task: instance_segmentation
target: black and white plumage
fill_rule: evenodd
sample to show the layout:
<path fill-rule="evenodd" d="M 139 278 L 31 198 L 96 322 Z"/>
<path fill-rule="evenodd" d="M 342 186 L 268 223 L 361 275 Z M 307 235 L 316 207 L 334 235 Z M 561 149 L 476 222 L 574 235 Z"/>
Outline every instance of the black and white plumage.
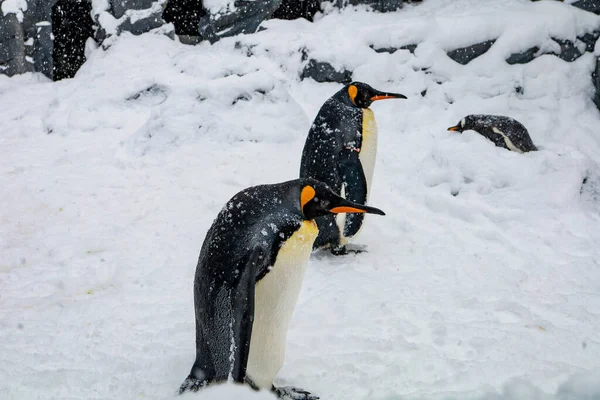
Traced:
<path fill-rule="evenodd" d="M 361 204 L 366 204 L 369 196 L 376 158 L 378 133 L 374 115 L 369 106 L 375 101 L 387 99 L 407 99 L 402 94 L 379 91 L 362 82 L 352 82 L 344 87 L 325 102 L 319 111 L 309 131 L 302 154 L 300 173 L 301 178 L 312 178 L 322 181 L 331 187 L 335 193 L 351 201 Z M 356 235 L 362 226 L 364 216 L 360 214 L 345 214 L 340 216 L 328 215 L 317 219 L 319 234 L 314 247 L 319 248 L 329 246 L 333 254 L 345 254 L 347 240 Z"/>
<path fill-rule="evenodd" d="M 196 359 L 189 375 L 180 388 L 180 393 L 190 390 L 195 391 L 210 384 L 228 381 L 247 383 L 254 389 L 270 389 L 281 397 L 308 400 L 318 398 L 302 390 L 291 388 L 274 388 L 273 380 L 283 364 L 287 331 L 300 290 L 306 265 L 319 230 L 313 219 L 329 213 L 364 212 L 385 215 L 381 210 L 353 203 L 338 196 L 324 183 L 311 179 L 298 179 L 277 184 L 255 186 L 239 192 L 223 208 L 208 231 L 199 256 L 194 283 L 194 297 L 196 328 Z"/>
<path fill-rule="evenodd" d="M 502 116 L 479 114 L 473 114 L 465 117 L 455 126 L 448 128 L 449 131 L 453 131 L 462 132 L 466 130 L 474 130 L 494 143 L 496 146 L 520 153 L 528 152 L 537 150 L 527 130 L 521 123 L 510 117 Z"/>

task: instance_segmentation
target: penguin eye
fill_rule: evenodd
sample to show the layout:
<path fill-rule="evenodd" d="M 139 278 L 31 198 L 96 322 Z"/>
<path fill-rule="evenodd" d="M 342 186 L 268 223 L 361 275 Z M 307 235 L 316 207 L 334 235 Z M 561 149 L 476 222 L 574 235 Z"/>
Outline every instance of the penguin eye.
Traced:
<path fill-rule="evenodd" d="M 331 203 L 327 200 L 324 200 L 324 199 L 320 201 L 320 207 L 323 209 L 328 209 L 328 208 L 330 204 Z"/>
<path fill-rule="evenodd" d="M 315 196 L 313 199 L 314 202 L 318 202 L 319 200 L 319 198 Z"/>

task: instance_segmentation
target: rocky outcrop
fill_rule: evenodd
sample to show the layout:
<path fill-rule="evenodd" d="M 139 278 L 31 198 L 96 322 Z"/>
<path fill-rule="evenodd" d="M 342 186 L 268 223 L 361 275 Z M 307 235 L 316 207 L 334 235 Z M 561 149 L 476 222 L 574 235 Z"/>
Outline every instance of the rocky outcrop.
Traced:
<path fill-rule="evenodd" d="M 370 6 L 373 10 L 381 12 L 391 12 L 396 11 L 402 7 L 404 0 L 337 0 L 334 4 L 341 8 L 351 5 L 355 6 L 358 5 L 365 5 Z"/>
<path fill-rule="evenodd" d="M 213 43 L 224 37 L 233 36 L 243 33 L 252 33 L 256 32 L 260 24 L 274 13 L 280 5 L 283 0 L 236 0 L 233 7 L 228 6 L 225 8 L 208 14 L 200 19 L 199 24 L 199 34 L 202 39 L 207 40 Z"/>
<path fill-rule="evenodd" d="M 11 13 L 5 17 L 0 19 L 0 72 L 10 76 L 21 73 L 33 70 L 32 66 L 26 61 L 26 47 L 22 25 L 15 14 Z"/>
<path fill-rule="evenodd" d="M 573 3 L 571 4 L 574 6 L 582 9 L 588 11 L 598 14 L 600 14 L 600 0 L 580 0 Z"/>
<path fill-rule="evenodd" d="M 316 60 L 314 59 L 310 59 L 300 74 L 301 79 L 311 78 L 318 82 L 328 82 L 349 83 L 352 79 L 352 71 L 349 71 L 343 68 L 339 69 L 334 68 L 330 63 Z"/>
<path fill-rule="evenodd" d="M 396 52 L 398 50 L 408 50 L 413 55 L 418 45 L 416 44 L 407 44 L 409 45 L 405 45 L 398 47 L 377 47 L 373 45 L 369 45 L 375 52 L 380 53 L 387 53 L 392 54 Z"/>
<path fill-rule="evenodd" d="M 455 61 L 463 65 L 467 64 L 474 59 L 478 57 L 488 51 L 494 43 L 495 43 L 496 39 L 492 40 L 489 40 L 471 45 L 466 47 L 460 48 L 447 52 L 448 56 Z"/>
<path fill-rule="evenodd" d="M 220 10 L 216 10 L 201 18 L 199 24 L 200 37 L 213 43 L 224 37 L 232 36 L 242 33 L 255 33 L 262 21 L 272 18 L 288 19 L 305 18 L 311 22 L 316 12 L 320 9 L 322 0 L 234 0 L 233 5 Z M 366 5 L 376 11 L 383 12 L 391 12 L 400 9 L 407 0 L 333 0 L 334 6 L 341 8 L 349 6 Z M 421 0 L 411 0 L 417 2 Z"/>
<path fill-rule="evenodd" d="M 523 52 L 513 54 L 506 59 L 507 64 L 524 64 L 529 62 L 533 60 L 536 56 L 539 50 L 539 47 L 533 47 Z"/>

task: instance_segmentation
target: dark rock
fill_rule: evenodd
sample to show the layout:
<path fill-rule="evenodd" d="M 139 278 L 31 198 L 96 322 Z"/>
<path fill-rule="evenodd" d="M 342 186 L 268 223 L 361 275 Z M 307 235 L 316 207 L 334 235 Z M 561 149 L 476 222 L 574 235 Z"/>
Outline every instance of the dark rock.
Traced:
<path fill-rule="evenodd" d="M 198 39 L 193 39 L 183 38 L 184 35 L 190 37 L 198 37 L 198 30 L 200 18 L 207 15 L 207 11 L 202 4 L 202 0 L 169 0 L 162 16 L 166 22 L 174 24 L 176 34 L 180 36 L 180 40 L 185 43 L 194 44 L 190 41 L 198 41 Z"/>
<path fill-rule="evenodd" d="M 410 45 L 405 45 L 400 47 L 401 50 L 407 50 L 412 54 L 414 54 L 415 51 L 418 45 L 419 44 L 408 44 Z"/>
<path fill-rule="evenodd" d="M 110 0 L 110 2 L 112 13 L 117 19 L 123 16 L 127 10 L 142 10 L 150 8 L 156 0 Z"/>
<path fill-rule="evenodd" d="M 555 38 L 551 39 L 559 44 L 561 49 L 560 53 L 544 53 L 547 54 L 551 54 L 556 56 L 567 62 L 571 62 L 582 56 L 582 53 L 573 41 Z M 533 47 L 524 52 L 513 54 L 506 60 L 507 63 L 512 64 L 523 64 L 532 61 L 540 49 L 537 47 Z M 592 52 L 594 49 L 595 43 L 600 35 L 600 31 L 592 33 L 588 33 L 579 38 L 578 37 L 578 42 L 584 43 L 586 46 L 586 51 Z"/>
<path fill-rule="evenodd" d="M 58 0 L 28 0 L 28 9 L 24 16 L 23 26 L 26 40 L 33 39 L 33 45 L 27 49 L 28 55 L 32 58 L 33 62 L 32 69 L 43 74 L 51 80 L 52 76 L 53 63 L 52 56 L 54 46 L 51 22 L 52 22 L 52 8 Z"/>
<path fill-rule="evenodd" d="M 448 52 L 447 54 L 450 58 L 459 63 L 463 65 L 467 64 L 474 59 L 478 57 L 488 51 L 495 42 L 495 38 L 494 40 L 490 40 L 462 48 L 459 48 Z"/>
<path fill-rule="evenodd" d="M 52 27 L 50 21 L 43 21 L 36 24 L 36 33 L 34 39 L 33 59 L 34 59 L 35 70 L 42 73 L 49 78 L 52 79 L 53 65 L 53 40 Z"/>
<path fill-rule="evenodd" d="M 600 31 L 596 31 L 592 33 L 587 33 L 584 35 L 578 38 L 580 41 L 586 44 L 586 52 L 593 52 L 595 47 L 596 42 L 600 36 Z"/>
<path fill-rule="evenodd" d="M 378 48 L 374 46 L 376 45 L 370 45 L 370 49 L 371 47 L 375 52 L 380 53 L 388 53 L 392 54 L 396 52 L 398 50 L 409 50 L 413 55 L 415 50 L 418 45 L 416 44 L 408 44 L 410 45 L 405 45 L 398 48 L 394 47 L 384 47 Z"/>
<path fill-rule="evenodd" d="M 398 48 L 392 47 L 387 47 L 377 48 L 373 46 L 375 45 L 370 45 L 370 48 L 374 50 L 375 52 L 380 53 L 388 53 L 392 54 L 398 50 Z"/>
<path fill-rule="evenodd" d="M 0 62 L 5 64 L 13 60 L 18 53 L 25 53 L 24 45 L 22 40 L 18 40 L 15 36 L 15 38 L 6 39 L 0 42 L 1 43 L 0 50 Z"/>
<path fill-rule="evenodd" d="M 178 37 L 181 43 L 189 45 L 195 45 L 201 42 L 201 40 L 199 36 L 195 35 L 186 35 L 178 34 Z"/>
<path fill-rule="evenodd" d="M 560 45 L 561 51 L 559 54 L 555 54 L 561 59 L 568 62 L 572 62 L 581 56 L 582 54 L 572 41 L 554 38 L 551 39 Z M 553 54 L 555 53 L 550 53 Z"/>
<path fill-rule="evenodd" d="M 318 82 L 328 82 L 349 83 L 352 79 L 352 72 L 344 69 L 340 71 L 338 71 L 330 64 L 326 62 L 317 61 L 311 58 L 300 74 L 301 79 L 311 78 Z"/>
<path fill-rule="evenodd" d="M 348 5 L 365 5 L 370 6 L 373 10 L 381 12 L 391 12 L 396 11 L 402 7 L 404 0 L 337 0 L 336 4 L 338 8 L 342 8 Z"/>
<path fill-rule="evenodd" d="M 233 36 L 244 33 L 252 33 L 256 32 L 262 22 L 273 14 L 278 9 L 283 0 L 234 0 L 235 10 L 221 10 L 214 14 L 209 14 L 199 19 L 199 34 L 202 39 L 207 40 L 213 43 L 224 37 Z"/>
<path fill-rule="evenodd" d="M 283 0 L 280 5 L 272 15 L 271 18 L 290 20 L 301 18 L 304 18 L 312 22 L 314 16 L 320 9 L 321 0 Z"/>
<path fill-rule="evenodd" d="M 0 18 L 0 72 L 10 76 L 26 72 L 31 69 L 25 59 L 25 52 L 24 35 L 22 27 L 15 14 L 10 13 Z"/>
<path fill-rule="evenodd" d="M 584 10 L 592 12 L 596 14 L 600 14 L 600 0 L 581 0 L 571 4 L 574 6 Z"/>
<path fill-rule="evenodd" d="M 536 53 L 539 51 L 539 47 L 532 47 L 524 52 L 512 54 L 506 61 L 509 64 L 522 64 L 527 63 L 531 61 L 535 58 Z"/>
<path fill-rule="evenodd" d="M 139 35 L 148 32 L 153 29 L 160 27 L 166 23 L 162 18 L 162 13 L 156 13 L 146 18 L 136 20 L 135 22 L 132 22 L 130 18 L 126 18 L 119 26 L 119 32 L 125 31 L 131 33 L 135 35 Z"/>

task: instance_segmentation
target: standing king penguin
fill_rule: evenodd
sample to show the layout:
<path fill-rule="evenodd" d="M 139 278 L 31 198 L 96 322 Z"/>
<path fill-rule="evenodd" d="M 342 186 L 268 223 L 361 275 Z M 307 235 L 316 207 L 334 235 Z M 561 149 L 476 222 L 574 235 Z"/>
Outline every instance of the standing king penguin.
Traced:
<path fill-rule="evenodd" d="M 291 387 L 275 388 L 273 380 L 283 364 L 287 331 L 300 290 L 306 265 L 319 230 L 313 219 L 331 213 L 370 213 L 385 215 L 382 210 L 353 203 L 337 195 L 324 183 L 311 179 L 298 179 L 277 184 L 255 186 L 244 190 L 235 195 L 220 212 L 206 235 L 199 257 L 195 275 L 194 294 L 196 329 L 196 358 L 189 375 L 180 388 L 180 393 L 190 390 L 195 391 L 210 384 L 229 381 L 248 384 L 256 390 L 268 388 L 282 398 L 298 400 L 309 400 L 318 398 L 305 391 Z"/>
<path fill-rule="evenodd" d="M 344 87 L 325 102 L 319 111 L 310 129 L 303 151 L 300 170 L 300 178 L 314 178 L 327 184 L 340 196 L 358 204 L 366 204 L 371 186 L 377 150 L 377 128 L 373 112 L 368 108 L 373 101 L 387 99 L 407 99 L 401 94 L 381 92 L 362 82 L 352 82 Z M 329 246 L 333 255 L 347 254 L 346 245 L 349 238 L 357 234 L 362 225 L 364 216 L 360 214 L 334 215 L 329 214 L 316 220 L 319 228 L 319 234 L 314 244 L 315 249 Z"/>

